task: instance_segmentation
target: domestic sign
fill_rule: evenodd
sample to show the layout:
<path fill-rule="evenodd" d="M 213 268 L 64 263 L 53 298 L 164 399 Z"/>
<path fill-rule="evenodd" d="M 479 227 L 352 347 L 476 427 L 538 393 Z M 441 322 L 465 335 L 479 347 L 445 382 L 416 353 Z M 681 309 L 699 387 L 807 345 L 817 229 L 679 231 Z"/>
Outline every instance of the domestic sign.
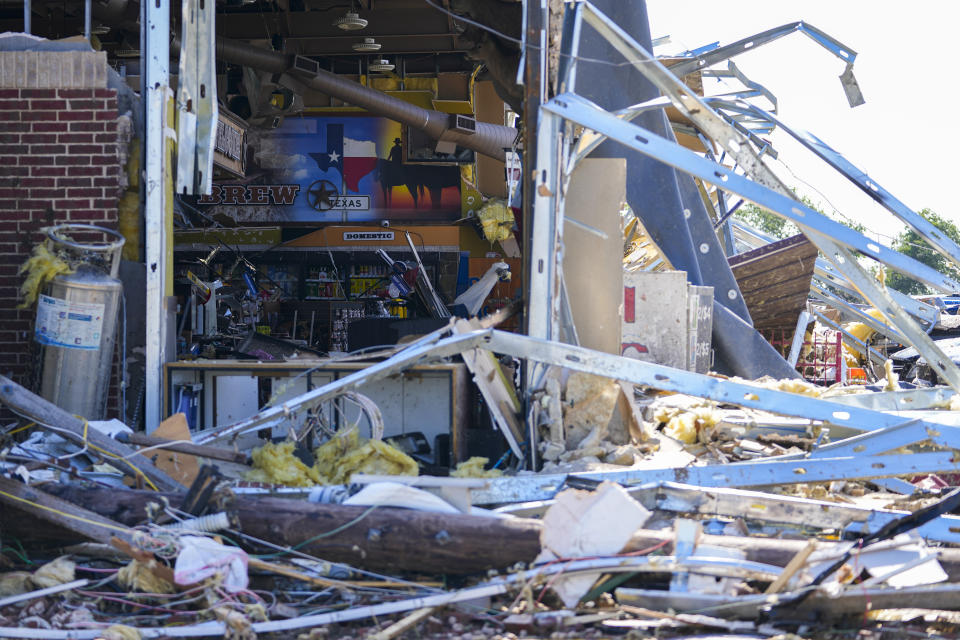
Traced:
<path fill-rule="evenodd" d="M 381 231 L 359 232 L 352 231 L 350 232 L 343 232 L 343 241 L 389 241 L 394 239 L 394 231 Z"/>

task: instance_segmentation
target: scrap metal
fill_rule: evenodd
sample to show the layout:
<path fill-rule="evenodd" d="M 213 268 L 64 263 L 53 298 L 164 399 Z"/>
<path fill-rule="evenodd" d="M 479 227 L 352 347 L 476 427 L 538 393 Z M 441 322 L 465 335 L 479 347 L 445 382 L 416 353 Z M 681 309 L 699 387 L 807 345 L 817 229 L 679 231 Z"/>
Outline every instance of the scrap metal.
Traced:
<path fill-rule="evenodd" d="M 944 291 L 957 291 L 960 284 L 935 270 L 881 245 L 803 205 L 793 194 L 765 165 L 744 136 L 713 110 L 638 43 L 586 0 L 578 0 L 571 10 L 583 12 L 583 20 L 595 29 L 638 70 L 664 93 L 678 109 L 731 155 L 746 174 L 758 182 L 746 180 L 727 168 L 700 157 L 675 144 L 622 120 L 572 93 L 561 94 L 541 107 L 544 114 L 551 113 L 602 134 L 631 148 L 740 195 L 794 222 L 862 295 L 884 314 L 928 359 L 932 366 L 952 387 L 960 389 L 960 371 L 872 276 L 862 269 L 849 249 L 855 249 L 904 273 Z M 556 218 L 563 201 L 557 202 L 554 195 L 562 181 L 551 172 L 571 165 L 555 155 L 546 159 L 538 150 L 538 204 L 542 213 L 534 218 L 534 239 L 545 233 L 547 242 L 562 245 L 561 233 L 549 221 Z M 555 306 L 553 292 L 544 286 L 547 298 L 531 300 L 530 314 L 542 314 L 556 324 L 556 315 L 544 312 Z M 552 281 L 562 276 L 555 260 L 548 259 L 544 274 L 541 258 L 537 260 L 540 277 Z M 542 148 L 548 153 L 554 145 L 567 144 L 552 138 L 548 140 L 541 129 Z M 553 131 L 561 128 L 542 115 Z M 731 289 L 732 299 L 739 295 Z"/>

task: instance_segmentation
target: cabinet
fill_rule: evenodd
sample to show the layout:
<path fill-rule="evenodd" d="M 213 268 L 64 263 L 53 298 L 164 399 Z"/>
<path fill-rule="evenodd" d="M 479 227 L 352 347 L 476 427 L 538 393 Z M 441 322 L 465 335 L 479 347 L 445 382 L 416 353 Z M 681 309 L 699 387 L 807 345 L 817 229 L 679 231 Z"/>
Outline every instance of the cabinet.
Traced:
<path fill-rule="evenodd" d="M 195 411 L 187 418 L 192 430 L 198 431 L 237 422 L 256 413 L 269 401 L 282 402 L 361 370 L 369 364 L 330 361 L 258 362 L 231 360 L 199 360 L 164 364 L 164 400 L 165 416 L 177 411 L 186 390 L 195 400 Z M 438 436 L 450 434 L 450 456 L 454 461 L 462 460 L 466 451 L 466 436 L 473 399 L 469 375 L 462 363 L 417 365 L 399 374 L 379 380 L 376 385 L 365 385 L 359 390 L 378 404 L 384 420 L 384 439 L 414 432 L 423 433 L 434 452 Z M 330 425 L 339 428 L 345 421 L 355 421 L 358 411 L 327 403 L 323 409 Z M 288 423 L 273 426 L 273 436 L 287 437 Z M 294 429 L 301 425 L 307 411 L 301 411 L 290 417 Z M 369 434 L 369 426 L 364 418 L 359 425 L 363 435 Z M 247 445 L 254 444 L 252 436 L 242 441 Z"/>

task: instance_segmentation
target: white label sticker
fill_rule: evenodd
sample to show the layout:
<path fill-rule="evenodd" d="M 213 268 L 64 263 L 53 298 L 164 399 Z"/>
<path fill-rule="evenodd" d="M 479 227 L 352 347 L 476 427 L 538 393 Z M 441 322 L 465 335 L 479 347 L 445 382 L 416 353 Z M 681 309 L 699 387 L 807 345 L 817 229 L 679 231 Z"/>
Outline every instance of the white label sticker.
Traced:
<path fill-rule="evenodd" d="M 76 349 L 95 350 L 99 348 L 103 322 L 104 304 L 73 302 L 40 294 L 35 329 L 35 339 L 42 344 Z"/>

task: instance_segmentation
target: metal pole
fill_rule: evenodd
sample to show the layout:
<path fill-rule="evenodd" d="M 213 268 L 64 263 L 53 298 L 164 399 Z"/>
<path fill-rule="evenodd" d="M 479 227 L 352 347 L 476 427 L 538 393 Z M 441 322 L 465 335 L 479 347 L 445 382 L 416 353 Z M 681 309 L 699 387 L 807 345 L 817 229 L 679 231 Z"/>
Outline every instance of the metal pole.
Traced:
<path fill-rule="evenodd" d="M 31 0 L 24 0 L 24 33 L 29 34 L 31 33 L 31 17 L 32 11 L 31 4 Z"/>
<path fill-rule="evenodd" d="M 84 7 L 84 36 L 87 41 L 90 41 L 91 37 L 91 18 L 92 0 L 85 0 Z"/>
<path fill-rule="evenodd" d="M 170 27 L 169 4 L 162 2 L 143 2 L 144 46 L 144 61 L 146 123 L 145 190 L 145 228 L 147 276 L 146 317 L 145 425 L 148 433 L 157 427 L 162 417 L 161 399 L 162 395 L 163 364 L 166 360 L 167 316 L 166 300 L 167 290 L 167 244 L 166 219 L 167 199 L 165 175 L 165 141 L 167 124 L 164 117 L 168 97 L 169 69 L 169 35 Z"/>

